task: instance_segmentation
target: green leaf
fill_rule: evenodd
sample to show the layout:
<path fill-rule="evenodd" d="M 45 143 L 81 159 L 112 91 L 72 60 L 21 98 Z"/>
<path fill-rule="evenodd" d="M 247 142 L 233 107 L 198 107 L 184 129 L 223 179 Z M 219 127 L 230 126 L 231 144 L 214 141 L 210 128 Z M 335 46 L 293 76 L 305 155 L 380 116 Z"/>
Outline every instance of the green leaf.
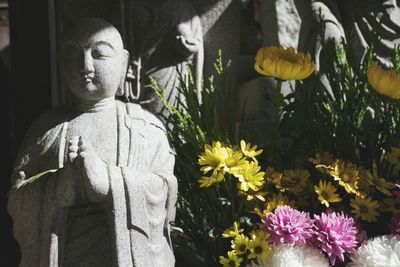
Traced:
<path fill-rule="evenodd" d="M 60 169 L 52 169 L 45 171 L 35 175 L 27 179 L 17 179 L 15 184 L 13 187 L 13 189 L 19 189 L 24 186 L 28 184 L 32 183 L 39 179 L 41 177 L 49 173 L 54 173 L 58 171 Z"/>

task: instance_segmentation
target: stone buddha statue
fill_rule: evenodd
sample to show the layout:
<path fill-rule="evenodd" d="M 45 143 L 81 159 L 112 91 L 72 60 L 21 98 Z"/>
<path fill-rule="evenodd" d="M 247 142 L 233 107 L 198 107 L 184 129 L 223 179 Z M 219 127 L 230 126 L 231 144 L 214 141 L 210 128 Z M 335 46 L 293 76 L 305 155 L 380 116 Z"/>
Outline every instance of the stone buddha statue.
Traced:
<path fill-rule="evenodd" d="M 71 103 L 47 111 L 35 121 L 26 135 L 16 161 L 11 183 L 16 185 L 9 192 L 8 210 L 14 221 L 14 234 L 21 248 L 22 256 L 20 267 L 48 266 L 79 267 L 101 266 L 140 267 L 173 267 L 175 262 L 170 239 L 170 222 L 174 219 L 177 194 L 177 181 L 173 174 L 174 158 L 168 142 L 164 126 L 156 117 L 136 104 L 119 101 L 115 97 L 124 84 L 130 54 L 125 50 L 119 32 L 108 22 L 94 18 L 86 18 L 72 24 L 65 32 L 59 59 L 64 83 L 72 95 Z M 34 180 L 30 178 L 49 170 L 54 170 Z"/>

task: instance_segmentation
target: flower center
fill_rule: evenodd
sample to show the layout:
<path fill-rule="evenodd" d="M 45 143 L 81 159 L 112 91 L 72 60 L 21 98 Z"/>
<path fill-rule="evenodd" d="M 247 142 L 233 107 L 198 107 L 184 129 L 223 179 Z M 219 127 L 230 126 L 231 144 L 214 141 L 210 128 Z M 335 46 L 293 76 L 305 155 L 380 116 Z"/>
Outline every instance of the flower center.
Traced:
<path fill-rule="evenodd" d="M 261 246 L 257 246 L 254 248 L 254 252 L 257 254 L 261 254 L 263 251 L 262 247 Z"/>
<path fill-rule="evenodd" d="M 326 191 L 322 191 L 321 194 L 322 198 L 326 199 L 326 201 L 329 197 L 328 193 Z"/>
<path fill-rule="evenodd" d="M 239 251 L 244 252 L 245 252 L 246 248 L 246 245 L 245 244 L 241 244 L 239 247 Z"/>
<path fill-rule="evenodd" d="M 282 181 L 282 184 L 284 188 L 291 188 L 296 186 L 297 182 L 300 179 L 297 177 L 288 177 Z"/>
<path fill-rule="evenodd" d="M 299 63 L 299 59 L 296 56 L 296 55 L 288 53 L 282 53 L 281 55 L 280 53 L 280 58 L 286 61 L 293 63 Z"/>
<path fill-rule="evenodd" d="M 359 207 L 360 211 L 360 213 L 364 213 L 364 214 L 368 213 L 369 210 L 367 206 L 364 205 L 360 205 L 360 209 Z"/>

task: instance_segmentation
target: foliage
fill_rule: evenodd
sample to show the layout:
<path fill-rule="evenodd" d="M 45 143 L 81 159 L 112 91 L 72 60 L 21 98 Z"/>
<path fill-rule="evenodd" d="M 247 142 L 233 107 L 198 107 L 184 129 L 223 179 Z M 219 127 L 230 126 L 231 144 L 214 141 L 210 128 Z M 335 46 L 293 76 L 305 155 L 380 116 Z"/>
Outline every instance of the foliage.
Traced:
<path fill-rule="evenodd" d="M 233 115 L 236 111 L 234 90 L 231 86 L 231 81 L 229 77 L 230 61 L 224 62 L 221 51 L 214 65 L 216 73 L 207 82 L 203 82 L 201 94 L 202 104 L 198 99 L 194 82 L 190 74 L 188 81 L 180 75 L 180 85 L 179 90 L 185 101 L 180 101 L 176 108 L 168 104 L 157 84 L 153 80 L 153 87 L 164 103 L 171 115 L 170 119 L 173 125 L 169 132 L 170 139 L 176 154 L 176 162 L 175 173 L 178 179 L 179 191 L 177 210 L 176 226 L 182 229 L 182 233 L 175 232 L 174 245 L 174 252 L 177 258 L 177 266 L 218 266 L 218 256 L 223 254 L 226 250 L 226 243 L 221 238 L 222 231 L 230 226 L 240 211 L 235 207 L 239 202 L 238 198 L 234 195 L 229 187 L 216 187 L 209 190 L 204 190 L 199 187 L 198 179 L 202 176 L 197 164 L 197 158 L 206 143 L 210 143 L 214 140 L 220 140 L 226 144 L 230 144 L 234 139 L 235 131 L 235 119 Z"/>
<path fill-rule="evenodd" d="M 359 230 L 366 231 L 369 237 L 388 233 L 387 223 L 391 217 L 400 215 L 400 192 L 393 189 L 400 188 L 399 176 L 400 166 L 400 101 L 380 94 L 369 84 L 367 72 L 375 57 L 373 39 L 371 45 L 367 55 L 361 65 L 353 59 L 349 46 L 344 42 L 338 45 L 330 41 L 324 43 L 320 58 L 322 71 L 296 83 L 296 89 L 284 97 L 277 91 L 273 99 L 279 114 L 272 122 L 272 139 L 261 143 L 264 153 L 242 140 L 239 145 L 239 139 L 250 134 L 244 131 L 247 123 L 242 122 L 243 129 L 236 130 L 235 114 L 237 109 L 234 91 L 229 85 L 229 62 L 225 65 L 220 54 L 215 65 L 216 75 L 203 85 L 201 103 L 197 97 L 194 84 L 190 75 L 188 84 L 182 76 L 180 91 L 186 101 L 181 100 L 176 108 L 169 105 L 154 81 L 153 86 L 170 112 L 173 127 L 168 130 L 176 153 L 176 174 L 180 185 L 176 225 L 183 231 L 174 235 L 175 252 L 179 266 L 219 266 L 218 261 L 224 266 L 243 266 L 261 263 L 278 240 L 292 240 L 280 222 L 296 228 L 300 234 L 309 223 L 299 224 L 300 214 L 296 209 L 312 214 L 314 232 L 307 232 L 306 237 L 297 236 L 302 242 L 306 239 L 329 256 L 331 264 L 350 260 L 349 255 L 355 251 Z M 390 72 L 394 78 L 400 68 L 400 49 L 396 48 L 393 70 L 381 69 L 381 73 Z M 292 221 L 283 215 L 279 206 L 287 206 Z M 330 235 L 342 237 L 343 241 L 328 240 Z M 327 243 L 331 244 L 345 247 L 337 248 L 325 247 Z M 278 229 L 281 236 L 276 237 L 274 231 L 265 229 Z M 277 87 L 279 91 L 282 81 L 278 80 Z M 319 220 L 320 226 L 314 225 Z M 256 254 L 257 250 L 264 253 Z"/>

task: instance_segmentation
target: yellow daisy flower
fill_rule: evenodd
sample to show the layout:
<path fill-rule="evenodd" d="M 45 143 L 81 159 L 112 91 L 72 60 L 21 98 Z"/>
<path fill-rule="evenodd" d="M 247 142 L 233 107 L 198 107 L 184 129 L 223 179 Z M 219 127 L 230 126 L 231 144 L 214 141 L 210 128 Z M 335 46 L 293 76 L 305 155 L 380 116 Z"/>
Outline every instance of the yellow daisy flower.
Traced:
<path fill-rule="evenodd" d="M 306 185 L 307 182 L 309 177 L 310 177 L 310 173 L 306 170 L 285 170 L 282 177 L 275 186 L 282 191 L 282 192 L 287 191 L 294 193 L 298 193 L 302 191 Z"/>
<path fill-rule="evenodd" d="M 367 194 L 372 192 L 373 188 L 372 187 L 374 178 L 371 172 L 362 167 L 361 167 L 358 169 L 359 173 L 359 178 L 358 186 L 363 195 Z"/>
<path fill-rule="evenodd" d="M 397 73 L 395 69 L 391 69 L 387 70 L 383 69 L 378 63 L 379 62 L 373 61 L 369 66 L 367 72 L 368 81 L 375 90 L 381 94 L 389 97 L 395 99 L 400 99 L 400 74 Z"/>
<path fill-rule="evenodd" d="M 249 259 L 256 258 L 262 260 L 266 259 L 269 256 L 270 252 L 270 246 L 268 240 L 269 235 L 263 231 L 258 231 L 251 234 L 250 247 L 250 253 L 248 257 Z"/>
<path fill-rule="evenodd" d="M 227 148 L 229 156 L 226 160 L 226 165 L 225 169 L 228 173 L 233 174 L 239 172 L 240 172 L 241 169 L 245 168 L 248 161 L 244 158 L 242 153 L 239 151 L 234 150 L 230 148 Z"/>
<path fill-rule="evenodd" d="M 314 63 L 311 58 L 310 54 L 298 53 L 294 48 L 272 47 L 266 47 L 258 50 L 255 60 L 256 61 L 254 66 L 256 71 L 260 74 L 277 78 L 283 80 L 301 80 L 306 78 L 312 74 L 315 71 L 316 67 Z"/>
<path fill-rule="evenodd" d="M 243 140 L 241 140 L 240 143 L 241 152 L 247 157 L 251 158 L 255 161 L 257 161 L 255 157 L 261 154 L 263 151 L 262 149 L 258 150 L 257 149 L 257 145 L 251 146 L 251 144 L 249 143 L 245 144 L 247 143 Z"/>
<path fill-rule="evenodd" d="M 227 258 L 222 256 L 219 257 L 219 261 L 222 266 L 225 267 L 239 267 L 241 262 L 243 261 L 243 259 L 237 256 L 234 251 L 229 251 L 227 256 L 228 256 Z"/>
<path fill-rule="evenodd" d="M 264 202 L 265 202 L 265 197 L 268 193 L 264 191 L 256 191 L 248 190 L 247 192 L 243 191 L 238 191 L 238 195 L 245 196 L 247 201 L 253 201 L 258 200 Z"/>
<path fill-rule="evenodd" d="M 369 222 L 373 222 L 377 221 L 377 216 L 379 216 L 379 212 L 377 210 L 379 207 L 378 201 L 372 200 L 372 198 L 363 198 L 356 196 L 355 199 L 351 199 L 350 202 L 350 206 L 353 208 L 352 213 L 355 214 L 356 218 L 360 218 L 361 220 Z"/>
<path fill-rule="evenodd" d="M 266 170 L 265 175 L 265 179 L 268 183 L 275 184 L 280 183 L 278 182 L 282 179 L 282 175 L 284 174 L 275 171 L 273 167 L 268 167 Z"/>
<path fill-rule="evenodd" d="M 387 198 L 383 199 L 383 202 L 384 206 L 380 209 L 385 212 L 390 212 L 394 214 L 395 215 L 400 215 L 400 196 L 398 196 L 394 198 Z"/>
<path fill-rule="evenodd" d="M 340 161 L 334 166 L 334 170 L 329 171 L 329 173 L 334 179 L 334 180 L 338 181 L 341 186 L 345 188 L 345 190 L 349 193 L 353 193 L 357 195 L 360 195 L 358 184 L 360 178 L 358 169 L 356 165 L 351 163 L 347 163 Z"/>
<path fill-rule="evenodd" d="M 387 196 L 391 196 L 393 195 L 390 190 L 394 188 L 395 186 L 395 184 L 386 180 L 386 179 L 378 177 L 379 176 L 373 176 L 373 180 L 372 182 L 377 189 L 381 192 Z"/>
<path fill-rule="evenodd" d="M 393 147 L 392 146 L 391 151 L 388 156 L 388 161 L 393 165 L 398 172 L 400 169 L 400 147 Z"/>
<path fill-rule="evenodd" d="M 258 216 L 262 217 L 266 214 L 274 212 L 275 208 L 279 206 L 283 206 L 287 205 L 293 208 L 296 208 L 295 202 L 293 200 L 289 200 L 287 196 L 286 196 L 281 193 L 277 194 L 274 194 L 266 200 L 263 208 L 261 211 L 259 208 L 255 208 L 254 211 Z"/>
<path fill-rule="evenodd" d="M 329 203 L 338 202 L 342 200 L 336 192 L 337 190 L 333 185 L 331 182 L 327 182 L 322 180 L 319 181 L 319 186 L 314 186 L 314 190 L 318 195 L 318 199 L 321 203 L 327 207 L 329 207 Z"/>
<path fill-rule="evenodd" d="M 200 184 L 200 188 L 207 188 L 216 183 L 217 183 L 221 182 L 224 178 L 225 173 L 222 170 L 221 172 L 213 173 L 210 177 L 204 176 L 201 177 L 198 181 Z"/>
<path fill-rule="evenodd" d="M 213 141 L 211 146 L 207 144 L 204 147 L 204 153 L 200 154 L 199 156 L 198 163 L 200 166 L 204 165 L 200 170 L 204 173 L 206 173 L 214 169 L 218 170 L 217 171 L 226 165 L 226 161 L 229 157 L 230 156 L 228 151 L 226 147 L 223 146 L 221 142 L 217 141 Z"/>
<path fill-rule="evenodd" d="M 332 154 L 328 152 L 323 152 L 322 154 L 318 153 L 316 154 L 315 158 L 311 158 L 311 156 L 308 160 L 315 165 L 315 167 L 319 172 L 326 173 L 326 171 L 333 170 L 334 170 L 334 167 L 338 161 L 338 160 L 334 158 Z"/>
<path fill-rule="evenodd" d="M 234 240 L 231 240 L 231 247 L 235 252 L 236 255 L 240 255 L 245 254 L 249 249 L 250 251 L 250 241 L 248 237 L 243 234 L 240 234 L 236 236 Z"/>
<path fill-rule="evenodd" d="M 232 227 L 225 230 L 222 235 L 225 238 L 234 238 L 239 235 L 243 232 L 243 229 L 240 228 L 240 224 L 239 223 L 235 221 Z"/>
<path fill-rule="evenodd" d="M 246 192 L 250 189 L 254 191 L 258 191 L 264 184 L 264 172 L 260 172 L 261 167 L 259 165 L 258 167 L 258 162 L 254 161 L 250 162 L 246 162 L 244 169 L 240 172 L 233 175 L 238 178 L 239 182 L 239 189 Z"/>

